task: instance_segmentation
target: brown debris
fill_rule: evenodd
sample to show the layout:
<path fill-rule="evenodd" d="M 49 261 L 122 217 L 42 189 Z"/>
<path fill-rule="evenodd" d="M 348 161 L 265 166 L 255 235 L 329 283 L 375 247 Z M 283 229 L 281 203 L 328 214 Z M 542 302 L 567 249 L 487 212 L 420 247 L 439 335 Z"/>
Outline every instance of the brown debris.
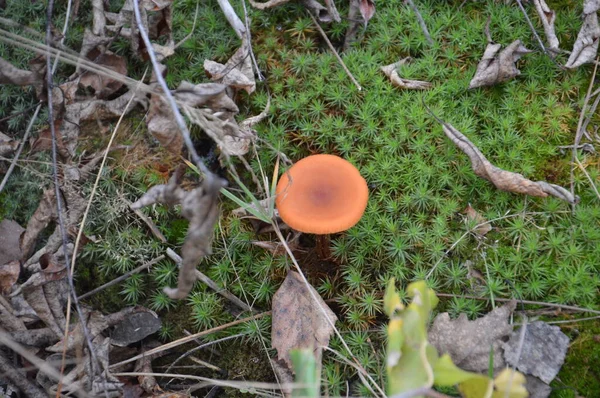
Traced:
<path fill-rule="evenodd" d="M 521 74 L 515 64 L 522 56 L 531 52 L 521 44 L 521 40 L 516 40 L 501 51 L 502 46 L 493 42 L 489 42 L 486 48 L 483 56 L 477 67 L 476 73 L 469 85 L 469 89 L 487 86 L 491 86 L 508 81 Z"/>
<path fill-rule="evenodd" d="M 576 196 L 574 197 L 568 190 L 562 187 L 542 181 L 534 182 L 517 173 L 504 170 L 492 165 L 476 146 L 472 143 L 459 131 L 449 124 L 440 121 L 445 134 L 451 140 L 470 158 L 472 167 L 476 175 L 485 179 L 491 182 L 499 189 L 506 191 L 534 196 L 543 197 L 551 195 L 568 202 L 575 205 L 580 199 Z"/>
<path fill-rule="evenodd" d="M 4 264 L 0 266 L 0 294 L 5 295 L 9 294 L 11 292 L 13 285 L 17 282 L 20 272 L 20 262 L 17 260 Z"/>
<path fill-rule="evenodd" d="M 545 0 L 533 0 L 534 5 L 542 23 L 546 37 L 547 41 L 547 46 L 549 50 L 553 53 L 558 53 L 559 49 L 559 41 L 556 35 L 555 31 L 554 24 L 556 17 L 556 13 L 547 5 Z"/>
<path fill-rule="evenodd" d="M 289 355 L 290 350 L 297 348 L 308 348 L 314 351 L 317 358 L 321 358 L 322 348 L 328 346 L 330 338 L 334 330 L 327 317 L 334 323 L 338 319 L 312 286 L 305 284 L 299 274 L 294 271 L 289 271 L 285 280 L 273 297 L 272 312 L 272 346 L 278 351 L 278 359 L 285 361 L 288 367 L 293 368 Z M 313 299 L 313 294 L 318 300 Z"/>
<path fill-rule="evenodd" d="M 334 0 L 325 0 L 326 7 L 315 0 L 299 0 L 300 4 L 307 8 L 320 22 L 326 23 L 334 21 L 337 22 L 341 22 L 341 19 L 333 1 Z M 266 2 L 257 2 L 253 0 L 249 0 L 252 6 L 260 10 L 264 10 L 288 3 L 291 0 L 270 0 Z"/>
<path fill-rule="evenodd" d="M 423 90 L 431 88 L 433 86 L 432 83 L 424 81 L 414 80 L 405 79 L 399 76 L 398 71 L 400 67 L 411 60 L 410 56 L 395 63 L 380 67 L 381 71 L 389 78 L 392 84 L 400 88 L 414 90 Z"/>
<path fill-rule="evenodd" d="M 479 225 L 479 226 L 474 229 L 474 232 L 478 235 L 483 237 L 493 229 L 490 224 L 485 222 L 488 221 L 469 204 L 464 210 L 463 212 L 466 216 L 467 220 L 472 221 Z"/>
<path fill-rule="evenodd" d="M 156 203 L 160 203 L 172 206 L 181 203 L 183 216 L 190 221 L 186 238 L 182 250 L 183 261 L 179 273 L 177 289 L 165 288 L 165 293 L 170 297 L 176 299 L 185 298 L 191 290 L 197 278 L 195 273 L 198 262 L 204 257 L 212 253 L 211 246 L 214 226 L 219 215 L 218 200 L 219 191 L 224 185 L 224 181 L 213 175 L 206 176 L 201 185 L 191 191 L 186 191 L 179 187 L 183 169 L 179 168 L 166 185 L 153 186 L 137 201 L 131 205 L 131 209 L 138 209 Z"/>
<path fill-rule="evenodd" d="M 576 68 L 586 63 L 592 62 L 595 58 L 598 50 L 600 35 L 600 27 L 597 12 L 599 6 L 597 1 L 591 0 L 586 0 L 584 3 L 584 9 L 583 24 L 579 32 L 571 53 L 564 67 L 572 69 Z"/>

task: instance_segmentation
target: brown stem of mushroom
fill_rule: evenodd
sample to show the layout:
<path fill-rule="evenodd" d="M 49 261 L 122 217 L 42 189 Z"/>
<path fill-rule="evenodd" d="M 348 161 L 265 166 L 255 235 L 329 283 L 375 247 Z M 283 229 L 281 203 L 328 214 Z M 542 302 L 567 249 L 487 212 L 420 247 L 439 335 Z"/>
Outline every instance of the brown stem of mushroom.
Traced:
<path fill-rule="evenodd" d="M 324 235 L 316 235 L 316 250 L 318 258 L 322 260 L 326 260 L 331 258 L 330 239 L 330 234 Z"/>

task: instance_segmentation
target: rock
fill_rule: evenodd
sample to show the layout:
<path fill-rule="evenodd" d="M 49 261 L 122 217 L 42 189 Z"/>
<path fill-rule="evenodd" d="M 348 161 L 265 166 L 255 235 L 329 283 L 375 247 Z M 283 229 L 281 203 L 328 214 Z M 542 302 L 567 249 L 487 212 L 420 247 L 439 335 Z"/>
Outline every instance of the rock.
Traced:
<path fill-rule="evenodd" d="M 129 316 L 124 320 L 115 326 L 115 328 L 111 336 L 111 344 L 122 347 L 137 342 L 154 333 L 160 329 L 161 325 L 160 319 L 153 312 L 139 312 Z"/>

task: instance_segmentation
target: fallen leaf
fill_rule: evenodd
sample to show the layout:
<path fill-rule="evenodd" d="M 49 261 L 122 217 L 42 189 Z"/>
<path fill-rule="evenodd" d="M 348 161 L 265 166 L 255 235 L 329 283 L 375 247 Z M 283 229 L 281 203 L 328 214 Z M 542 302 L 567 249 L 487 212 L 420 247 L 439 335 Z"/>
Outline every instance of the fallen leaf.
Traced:
<path fill-rule="evenodd" d="M 449 124 L 437 119 L 442 125 L 443 130 L 447 137 L 451 140 L 470 158 L 472 168 L 477 175 L 493 183 L 499 189 L 506 191 L 534 196 L 543 197 L 551 195 L 568 202 L 574 204 L 578 203 L 579 197 L 573 195 L 566 189 L 557 185 L 541 181 L 534 182 L 526 178 L 521 174 L 507 171 L 499 168 L 491 164 L 474 144 L 469 141 L 462 133 Z"/>
<path fill-rule="evenodd" d="M 299 3 L 305 7 L 321 22 L 327 23 L 332 21 L 339 22 L 341 21 L 339 14 L 332 0 L 325 0 L 328 7 L 324 6 L 315 0 L 299 0 Z M 288 3 L 291 0 L 271 0 L 261 3 L 253 0 L 249 0 L 250 4 L 257 9 L 262 10 L 271 8 Z"/>
<path fill-rule="evenodd" d="M 600 0 L 584 0 L 583 3 L 583 13 L 586 14 L 590 14 L 596 12 L 600 9 Z"/>
<path fill-rule="evenodd" d="M 0 59 L 0 84 L 12 84 L 20 86 L 34 85 L 35 86 L 42 86 L 44 75 L 31 71 L 24 70 L 16 68 L 12 64 L 1 58 Z"/>
<path fill-rule="evenodd" d="M 480 225 L 474 229 L 475 233 L 480 236 L 484 236 L 493 229 L 490 224 L 485 222 L 488 221 L 469 204 L 462 213 L 465 213 L 468 221 L 471 221 L 478 225 Z"/>
<path fill-rule="evenodd" d="M 365 23 L 366 24 L 368 23 L 370 19 L 374 16 L 375 12 L 376 11 L 374 2 L 371 0 L 360 0 L 359 3 L 359 7 L 361 15 L 362 16 Z"/>
<path fill-rule="evenodd" d="M 19 141 L 11 139 L 11 138 L 2 133 L 0 133 L 0 156 L 5 156 L 9 155 L 14 152 L 17 148 L 19 144 Z"/>
<path fill-rule="evenodd" d="M 541 321 L 537 321 L 526 325 L 525 335 L 522 348 L 519 347 L 521 331 L 520 329 L 513 332 L 508 342 L 504 343 L 504 357 L 507 363 L 523 372 L 537 377 L 548 384 L 555 378 L 564 362 L 569 345 L 569 338 L 562 332 L 558 326 L 553 326 Z"/>
<path fill-rule="evenodd" d="M 507 322 L 516 306 L 516 301 L 512 301 L 495 309 L 483 317 L 470 322 L 464 312 L 456 320 L 451 320 L 448 313 L 439 314 L 435 319 L 429 331 L 429 342 L 436 347 L 440 354 L 448 353 L 456 365 L 462 369 L 477 372 L 487 371 L 489 364 L 490 350 L 493 348 L 494 368 L 501 368 L 505 365 L 502 356 L 502 339 L 510 335 L 513 327 Z"/>
<path fill-rule="evenodd" d="M 26 230 L 16 222 L 8 219 L 5 219 L 0 222 L 0 265 L 8 263 L 12 261 L 21 259 L 22 255 L 19 243 L 21 234 Z"/>
<path fill-rule="evenodd" d="M 595 58 L 598 50 L 600 34 L 600 26 L 598 22 L 598 17 L 596 11 L 594 11 L 588 14 L 584 14 L 583 24 L 579 32 L 571 53 L 565 65 L 566 68 L 573 69 L 578 67 L 586 63 L 592 62 Z"/>
<path fill-rule="evenodd" d="M 183 147 L 183 138 L 179 128 L 174 119 L 174 115 L 170 106 L 162 95 L 152 93 L 151 95 L 149 108 L 146 123 L 148 130 L 158 141 L 164 148 L 173 153 L 179 155 Z M 154 88 L 163 92 L 157 83 Z"/>
<path fill-rule="evenodd" d="M 123 85 L 122 79 L 111 78 L 103 74 L 97 74 L 87 70 L 79 79 L 79 86 L 83 88 L 90 88 L 94 90 L 95 97 L 99 99 L 105 99 L 120 89 Z M 107 52 L 97 56 L 92 59 L 95 64 L 102 66 L 123 76 L 123 79 L 127 74 L 127 64 L 125 58 L 118 55 Z"/>
<path fill-rule="evenodd" d="M 328 346 L 330 337 L 333 333 L 333 326 L 327 318 L 334 324 L 338 319 L 313 287 L 305 283 L 297 272 L 289 271 L 285 280 L 273 297 L 272 308 L 272 346 L 278 351 L 278 359 L 285 361 L 288 367 L 292 369 L 292 363 L 290 357 L 290 350 L 297 348 L 305 348 L 312 349 L 320 362 L 322 347 Z"/>
<path fill-rule="evenodd" d="M 398 73 L 398 69 L 403 65 L 410 61 L 410 56 L 395 63 L 380 67 L 381 71 L 389 78 L 393 85 L 404 89 L 417 90 L 423 90 L 431 88 L 433 85 L 429 82 L 416 80 L 412 80 L 401 78 Z"/>
<path fill-rule="evenodd" d="M 161 322 L 157 315 L 150 311 L 145 311 L 133 314 L 127 317 L 116 325 L 111 335 L 111 343 L 116 346 L 123 347 L 141 340 L 159 330 L 161 326 Z"/>
<path fill-rule="evenodd" d="M 20 262 L 17 260 L 4 264 L 0 266 L 0 294 L 5 295 L 10 293 L 13 285 L 17 282 L 20 272 Z"/>
<path fill-rule="evenodd" d="M 251 62 L 249 42 L 244 38 L 240 47 L 226 63 L 225 65 L 209 60 L 204 60 L 204 68 L 213 81 L 238 89 L 243 89 L 249 94 L 255 91 L 256 86 L 254 76 L 253 68 Z"/>
<path fill-rule="evenodd" d="M 36 210 L 29 220 L 25 231 L 22 233 L 20 241 L 20 248 L 23 255 L 22 259 L 23 261 L 27 259 L 33 249 L 39 235 L 56 217 L 57 213 L 55 199 L 55 190 L 51 188 L 44 191 L 42 197 Z"/>
<path fill-rule="evenodd" d="M 40 131 L 37 138 L 33 139 L 30 144 L 31 148 L 29 152 L 34 153 L 42 151 L 50 151 L 52 148 L 52 136 L 50 126 Z M 57 150 L 60 156 L 64 158 L 68 157 L 68 152 L 66 148 L 62 138 L 62 134 L 59 134 L 60 128 L 62 124 L 62 120 L 54 120 L 54 127 L 56 135 L 56 144 Z"/>
<path fill-rule="evenodd" d="M 501 51 L 502 45 L 489 42 L 482 58 L 478 65 L 475 75 L 471 81 L 469 87 L 470 89 L 487 86 L 492 86 L 512 79 L 521 74 L 514 63 L 524 55 L 531 52 L 521 44 L 520 40 L 516 40 Z"/>
<path fill-rule="evenodd" d="M 559 41 L 556 35 L 555 31 L 554 24 L 556 17 L 556 13 L 546 4 L 545 0 L 533 0 L 534 5 L 542 23 L 546 37 L 549 50 L 555 53 L 559 52 Z"/>

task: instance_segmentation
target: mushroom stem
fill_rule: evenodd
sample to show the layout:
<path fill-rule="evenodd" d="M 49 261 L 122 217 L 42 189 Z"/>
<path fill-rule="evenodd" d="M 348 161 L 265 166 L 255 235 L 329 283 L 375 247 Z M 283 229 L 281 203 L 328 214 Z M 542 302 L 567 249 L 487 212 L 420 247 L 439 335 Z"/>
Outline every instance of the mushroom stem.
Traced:
<path fill-rule="evenodd" d="M 326 260 L 331 258 L 330 237 L 329 233 L 324 235 L 316 235 L 316 248 L 317 256 L 322 260 Z"/>

